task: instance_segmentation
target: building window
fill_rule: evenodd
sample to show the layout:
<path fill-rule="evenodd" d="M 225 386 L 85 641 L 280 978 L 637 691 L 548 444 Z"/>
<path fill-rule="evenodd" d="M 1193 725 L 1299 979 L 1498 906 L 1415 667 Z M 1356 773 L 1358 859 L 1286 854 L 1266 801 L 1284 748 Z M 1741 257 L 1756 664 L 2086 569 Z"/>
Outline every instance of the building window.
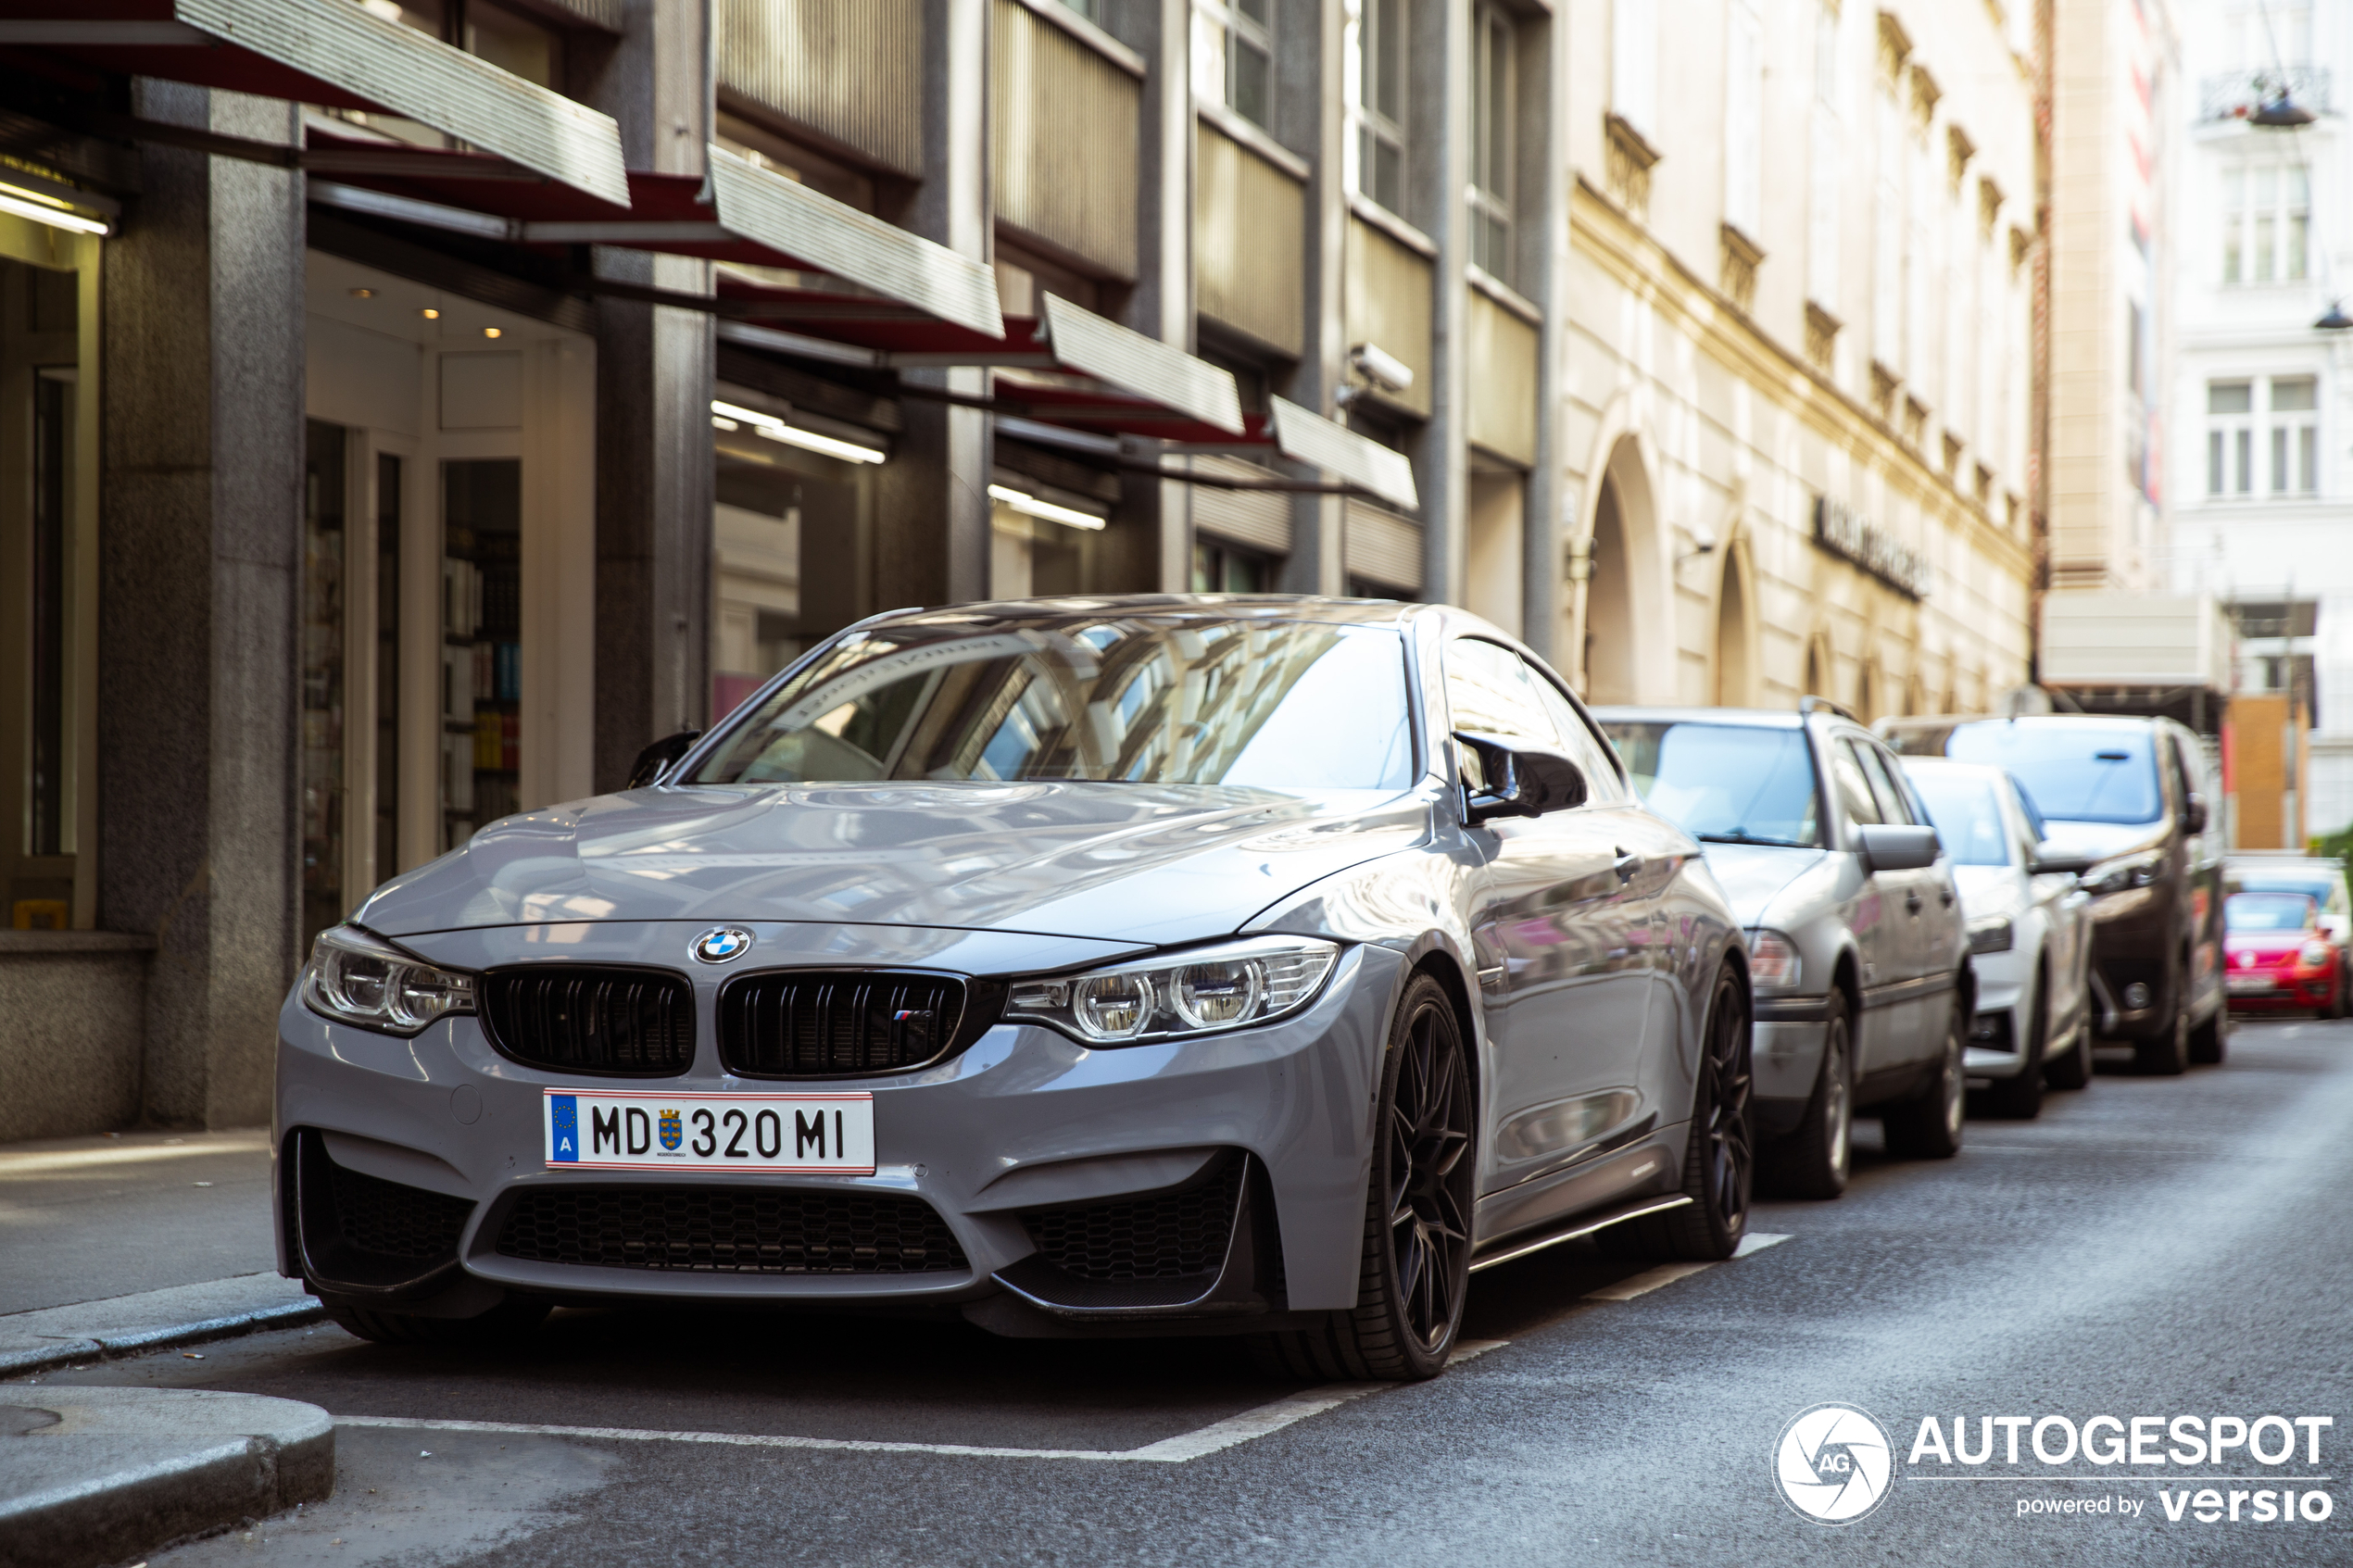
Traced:
<path fill-rule="evenodd" d="M 1192 554 L 1191 592 L 1252 594 L 1271 591 L 1277 584 L 1277 573 L 1274 558 L 1218 541 L 1205 539 L 1195 542 Z"/>
<path fill-rule="evenodd" d="M 1192 54 L 1195 94 L 1224 105 L 1245 119 L 1263 126 L 1270 123 L 1272 112 L 1272 33 L 1275 0 L 1194 0 Z"/>
<path fill-rule="evenodd" d="M 2208 494 L 2212 496 L 2250 494 L 2252 485 L 2252 383 L 2244 381 L 2208 383 Z"/>
<path fill-rule="evenodd" d="M 1406 48 L 1412 0 L 1361 0 L 1355 22 L 1356 43 L 1350 64 L 1354 75 L 1350 95 L 1355 164 L 1353 189 L 1395 214 L 1405 212 Z"/>
<path fill-rule="evenodd" d="M 2311 495 L 2317 490 L 2317 384 L 2315 377 L 2271 378 L 2269 387 L 2269 427 L 2271 493 L 2283 495 Z"/>
<path fill-rule="evenodd" d="M 2222 174 L 2222 281 L 2225 285 L 2305 280 L 2309 268 L 2309 169 L 2302 164 L 2254 164 L 2227 168 Z"/>
<path fill-rule="evenodd" d="M 1515 135 L 1514 29 L 1509 17 L 1492 4 L 1480 4 L 1474 11 L 1471 63 L 1473 138 L 1470 191 L 1472 262 L 1500 279 L 1511 279 L 1512 204 Z"/>

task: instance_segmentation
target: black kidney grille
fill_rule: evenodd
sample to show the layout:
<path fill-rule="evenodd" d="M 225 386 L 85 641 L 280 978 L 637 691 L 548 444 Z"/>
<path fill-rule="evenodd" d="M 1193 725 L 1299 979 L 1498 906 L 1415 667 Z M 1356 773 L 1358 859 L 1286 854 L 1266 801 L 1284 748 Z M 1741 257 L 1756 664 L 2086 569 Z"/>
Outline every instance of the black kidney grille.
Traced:
<path fill-rule="evenodd" d="M 454 1249 L 473 1204 L 467 1200 L 388 1181 L 330 1163 L 336 1230 L 345 1244 L 363 1251 L 406 1259 L 430 1259 L 447 1256 Z"/>
<path fill-rule="evenodd" d="M 1068 1274 L 1095 1281 L 1170 1278 L 1213 1273 L 1224 1264 L 1247 1160 L 1228 1154 L 1207 1181 L 1177 1193 L 1068 1208 L 1031 1210 L 1022 1217 L 1040 1253 Z"/>
<path fill-rule="evenodd" d="M 824 1077 L 898 1071 L 924 1064 L 941 1054 L 954 1038 L 965 1004 L 965 985 L 957 979 L 931 975 L 796 971 L 745 975 L 729 982 L 719 999 L 719 1046 L 723 1063 L 731 1073 L 754 1077 Z"/>
<path fill-rule="evenodd" d="M 500 1230 L 497 1252 L 525 1261 L 627 1268 L 753 1273 L 897 1274 L 965 1270 L 969 1266 L 952 1233 L 936 1210 L 920 1198 L 889 1194 L 773 1191 L 663 1186 L 660 1188 L 550 1188 L 524 1192 Z"/>
<path fill-rule="evenodd" d="M 483 1014 L 496 1045 L 508 1055 L 531 1065 L 571 1073 L 621 1076 L 666 1076 L 683 1073 L 693 1064 L 694 1031 L 691 989 L 682 976 L 654 971 L 547 964 L 491 972 L 483 980 Z"/>

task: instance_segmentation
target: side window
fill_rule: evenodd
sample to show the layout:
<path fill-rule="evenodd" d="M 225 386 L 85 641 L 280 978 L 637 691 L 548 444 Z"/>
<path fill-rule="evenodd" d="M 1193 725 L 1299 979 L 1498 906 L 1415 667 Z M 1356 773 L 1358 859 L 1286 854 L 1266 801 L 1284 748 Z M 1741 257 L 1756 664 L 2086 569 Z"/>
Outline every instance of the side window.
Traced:
<path fill-rule="evenodd" d="M 1869 778 L 1852 740 L 1840 739 L 1831 749 L 1832 784 L 1842 811 L 1849 826 L 1882 823 L 1884 820 L 1872 791 Z"/>
<path fill-rule="evenodd" d="M 1868 743 L 1857 743 L 1857 748 L 1863 759 L 1881 805 L 1883 820 L 1889 823 L 1920 825 L 1929 822 L 1926 813 L 1910 792 L 1898 764 L 1877 746 Z"/>
<path fill-rule="evenodd" d="M 1446 659 L 1446 681 L 1453 729 L 1491 734 L 1536 747 L 1551 749 L 1559 745 L 1552 720 L 1541 705 L 1518 658 L 1508 650 L 1491 643 L 1459 637 L 1449 645 Z"/>
<path fill-rule="evenodd" d="M 1528 669 L 1525 675 L 1557 733 L 1559 750 L 1584 771 L 1588 782 L 1590 802 L 1598 805 L 1623 804 L 1628 795 L 1618 774 L 1615 751 L 1552 682 L 1539 671 Z"/>

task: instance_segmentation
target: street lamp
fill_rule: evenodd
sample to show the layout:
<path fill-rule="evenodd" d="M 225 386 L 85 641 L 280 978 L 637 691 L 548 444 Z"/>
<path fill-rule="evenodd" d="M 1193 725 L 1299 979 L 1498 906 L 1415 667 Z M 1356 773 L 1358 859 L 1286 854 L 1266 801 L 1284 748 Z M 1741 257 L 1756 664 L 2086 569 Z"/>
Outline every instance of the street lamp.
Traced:
<path fill-rule="evenodd" d="M 2347 315 L 2341 300 L 2333 300 L 2326 311 L 2312 324 L 2315 331 L 2334 332 L 2353 329 L 2353 316 Z"/>
<path fill-rule="evenodd" d="M 2260 127 L 2281 129 L 2296 129 L 2313 123 L 2316 118 L 2313 112 L 2295 103 L 2284 87 L 2277 96 L 2262 102 L 2247 118 L 2249 123 Z"/>

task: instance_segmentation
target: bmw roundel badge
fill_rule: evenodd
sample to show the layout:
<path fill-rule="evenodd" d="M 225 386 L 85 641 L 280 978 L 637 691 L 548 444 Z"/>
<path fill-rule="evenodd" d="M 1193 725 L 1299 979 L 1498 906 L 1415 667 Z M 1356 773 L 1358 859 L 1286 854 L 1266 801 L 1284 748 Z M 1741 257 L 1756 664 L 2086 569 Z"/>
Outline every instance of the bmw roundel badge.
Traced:
<path fill-rule="evenodd" d="M 714 928 L 698 936 L 690 950 L 698 960 L 708 963 L 725 963 L 739 957 L 750 948 L 755 939 L 752 933 L 742 928 L 730 926 Z"/>

